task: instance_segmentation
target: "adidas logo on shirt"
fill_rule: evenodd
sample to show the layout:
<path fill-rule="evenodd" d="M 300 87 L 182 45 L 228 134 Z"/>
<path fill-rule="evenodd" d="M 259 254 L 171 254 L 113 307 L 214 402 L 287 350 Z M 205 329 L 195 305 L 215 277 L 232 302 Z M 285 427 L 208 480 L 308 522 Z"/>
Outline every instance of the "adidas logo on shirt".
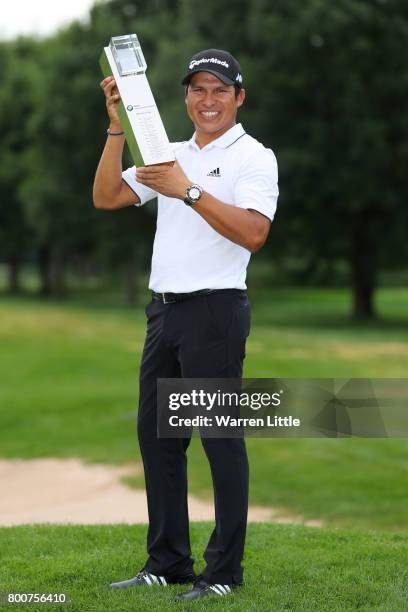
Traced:
<path fill-rule="evenodd" d="M 221 177 L 220 170 L 220 168 L 218 167 L 208 173 L 207 176 L 220 177 Z"/>

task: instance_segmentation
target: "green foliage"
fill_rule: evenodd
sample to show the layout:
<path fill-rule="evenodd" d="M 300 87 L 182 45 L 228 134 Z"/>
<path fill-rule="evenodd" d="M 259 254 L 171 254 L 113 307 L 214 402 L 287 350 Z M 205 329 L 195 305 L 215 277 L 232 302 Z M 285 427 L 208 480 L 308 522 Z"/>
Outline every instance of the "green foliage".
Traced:
<path fill-rule="evenodd" d="M 303 263 L 294 280 L 329 282 L 339 267 L 348 266 L 348 281 L 353 288 L 355 315 L 374 315 L 373 296 L 379 270 L 407 264 L 408 252 L 406 247 L 408 135 L 406 104 L 408 72 L 404 54 L 408 36 L 408 12 L 403 0 L 346 0 L 342 2 L 238 0 L 223 4 L 210 0 L 204 6 L 197 0 L 136 2 L 113 0 L 93 6 L 88 24 L 74 23 L 44 41 L 23 40 L 1 46 L 0 63 L 8 62 L 1 97 L 3 109 L 13 105 L 13 114 L 2 114 L 1 129 L 6 134 L 0 146 L 0 187 L 3 225 L 9 227 L 3 247 L 4 253 L 19 249 L 28 222 L 35 231 L 31 247 L 48 249 L 49 255 L 68 263 L 82 258 L 123 266 L 128 255 L 147 261 L 152 239 L 154 210 L 134 210 L 127 218 L 93 211 L 91 189 L 95 168 L 102 150 L 107 122 L 103 98 L 99 89 L 98 55 L 111 36 L 135 30 L 141 38 L 148 64 L 148 75 L 171 140 L 188 139 L 192 127 L 185 114 L 181 81 L 189 55 L 205 47 L 227 48 L 241 59 L 248 97 L 240 115 L 247 130 L 277 152 L 281 190 L 276 227 L 264 252 L 278 265 L 283 258 L 299 258 Z M 20 88 L 28 95 L 15 95 Z M 17 214 L 9 215 L 10 205 Z"/>
<path fill-rule="evenodd" d="M 27 254 L 27 244 L 30 237 L 30 233 L 22 201 L 19 192 L 19 185 L 25 173 L 25 169 L 23 159 L 25 150 L 29 142 L 28 126 L 31 110 L 34 104 L 33 91 L 35 80 L 38 74 L 38 66 L 36 62 L 37 45 L 32 41 L 22 39 L 11 43 L 0 43 L 0 69 L 2 76 L 2 85 L 0 89 L 0 106 L 2 110 L 0 117 L 0 241 L 0 257 L 10 261 L 20 262 Z"/>

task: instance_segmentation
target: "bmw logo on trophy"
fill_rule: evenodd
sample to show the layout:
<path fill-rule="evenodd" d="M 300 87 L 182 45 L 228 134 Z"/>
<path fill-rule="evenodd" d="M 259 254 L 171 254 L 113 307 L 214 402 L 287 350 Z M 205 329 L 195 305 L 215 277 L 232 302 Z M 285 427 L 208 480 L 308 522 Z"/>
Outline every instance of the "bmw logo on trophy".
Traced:
<path fill-rule="evenodd" d="M 136 33 L 122 36 L 112 37 L 108 47 L 104 47 L 100 60 L 100 66 L 105 77 L 110 75 L 114 76 L 121 99 L 118 109 L 119 116 L 133 160 L 136 166 L 157 164 L 173 162 L 175 158 L 145 73 L 147 65 Z"/>

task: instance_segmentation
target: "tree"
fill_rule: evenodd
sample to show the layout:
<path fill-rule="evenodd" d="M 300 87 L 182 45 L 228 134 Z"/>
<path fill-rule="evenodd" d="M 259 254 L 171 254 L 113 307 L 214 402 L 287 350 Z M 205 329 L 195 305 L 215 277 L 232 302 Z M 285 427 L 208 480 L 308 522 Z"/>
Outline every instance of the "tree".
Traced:
<path fill-rule="evenodd" d="M 278 151 L 282 192 L 279 218 L 285 230 L 282 236 L 285 254 L 295 253 L 310 261 L 339 259 L 348 262 L 353 299 L 353 316 L 359 320 L 375 316 L 374 296 L 379 268 L 388 261 L 400 266 L 402 253 L 407 261 L 406 238 L 401 230 L 407 224 L 407 209 L 404 201 L 408 186 L 408 164 L 406 102 L 408 71 L 403 52 L 408 38 L 408 17 L 406 4 L 398 0 L 380 1 L 345 0 L 341 3 L 329 3 L 319 0 L 304 3 L 293 1 L 273 3 L 254 2 L 248 28 L 245 62 L 248 89 L 257 93 L 247 106 L 248 124 Z"/>
<path fill-rule="evenodd" d="M 23 156 L 29 141 L 28 126 L 33 106 L 33 85 L 36 74 L 35 60 L 37 45 L 34 40 L 22 38 L 10 43 L 1 43 L 0 48 L 0 69 L 2 76 L 2 86 L 0 90 L 0 106 L 3 111 L 0 116 L 0 234 L 1 256 L 8 264 L 8 288 L 10 292 L 18 292 L 20 288 L 19 273 L 22 262 L 30 250 L 32 237 L 19 191 L 19 184 L 24 174 Z"/>
<path fill-rule="evenodd" d="M 180 83 L 189 56 L 205 47 L 227 48 L 241 60 L 248 97 L 239 115 L 248 131 L 276 152 L 279 164 L 281 193 L 277 215 L 278 225 L 264 253 L 273 261 L 295 257 L 303 262 L 301 282 L 317 278 L 328 283 L 337 264 L 348 265 L 354 315 L 357 319 L 375 316 L 374 296 L 379 270 L 408 261 L 405 195 L 407 191 L 408 121 L 405 110 L 408 73 L 403 51 L 408 38 L 408 6 L 401 0 L 344 0 L 340 3 L 293 0 L 236 0 L 221 7 L 215 0 L 207 0 L 204 11 L 200 0 L 154 0 L 150 2 L 115 0 L 94 5 L 89 24 L 74 23 L 51 38 L 37 43 L 34 63 L 16 64 L 19 53 L 13 46 L 0 49 L 0 64 L 8 66 L 0 99 L 4 109 L 18 97 L 10 122 L 5 113 L 0 121 L 3 139 L 0 143 L 0 190 L 2 194 L 3 251 L 9 262 L 20 253 L 27 220 L 31 221 L 42 271 L 44 293 L 63 287 L 63 266 L 77 256 L 94 256 L 130 270 L 138 254 L 127 257 L 129 250 L 147 252 L 152 246 L 150 206 L 117 215 L 105 215 L 92 209 L 91 185 L 105 137 L 106 115 L 98 83 L 101 77 L 97 61 L 102 48 L 112 36 L 137 31 L 148 62 L 148 76 L 171 141 L 191 137 L 191 125 L 183 109 L 183 89 Z M 31 85 L 24 99 L 12 92 L 24 87 L 19 74 Z M 119 234 L 124 249 L 112 247 Z M 24 176 L 19 189 L 14 189 L 19 176 Z"/>
<path fill-rule="evenodd" d="M 21 186 L 21 193 L 36 235 L 42 295 L 65 293 L 64 272 L 67 263 L 82 256 L 98 256 L 99 261 L 126 269 L 128 299 L 134 300 L 135 274 L 140 253 L 144 253 L 143 245 L 150 240 L 154 229 L 153 217 L 145 210 L 130 209 L 115 215 L 106 215 L 92 209 L 92 186 L 94 174 L 106 137 L 107 120 L 103 97 L 98 85 L 102 77 L 98 63 L 102 47 L 107 45 L 111 36 L 133 30 L 132 18 L 137 20 L 137 30 L 144 33 L 144 48 L 151 48 L 153 56 L 158 34 L 159 18 L 163 24 L 171 18 L 171 11 L 167 9 L 167 3 L 157 1 L 147 8 L 144 3 L 136 5 L 117 0 L 108 3 L 95 5 L 91 12 L 89 25 L 74 23 L 41 43 L 41 76 L 36 99 L 34 115 L 30 124 L 31 145 L 25 153 L 26 173 Z M 158 18 L 152 24 L 151 15 L 158 9 Z M 113 239 L 117 239 L 117 248 L 112 247 Z"/>

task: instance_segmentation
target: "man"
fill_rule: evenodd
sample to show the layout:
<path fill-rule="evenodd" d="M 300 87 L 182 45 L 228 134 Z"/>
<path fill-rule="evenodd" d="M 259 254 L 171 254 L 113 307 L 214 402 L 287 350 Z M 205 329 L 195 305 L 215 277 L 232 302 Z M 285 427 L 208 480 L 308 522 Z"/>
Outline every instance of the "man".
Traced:
<path fill-rule="evenodd" d="M 122 171 L 121 162 L 125 137 L 117 113 L 119 98 L 113 76 L 102 81 L 110 123 L 107 141 L 95 176 L 94 201 L 96 208 L 112 210 L 131 205 L 140 206 L 158 195 L 158 214 L 149 287 L 153 297 L 146 309 L 147 331 L 140 372 L 140 401 L 138 419 L 138 434 L 145 474 L 149 516 L 147 543 L 148 558 L 143 569 L 133 579 L 111 584 L 113 588 L 158 584 L 193 582 L 192 589 L 178 595 L 177 600 L 191 600 L 211 596 L 224 596 L 243 583 L 242 561 L 247 519 L 248 495 L 248 465 L 244 438 L 201 439 L 210 464 L 214 488 L 216 524 L 204 554 L 206 568 L 199 577 L 194 574 L 190 548 L 187 497 L 186 452 L 190 439 L 158 439 L 156 431 L 157 378 L 240 378 L 250 326 L 250 309 L 245 290 L 246 269 L 251 256 L 265 243 L 275 211 L 278 193 L 276 160 L 272 152 L 246 133 L 236 119 L 237 111 L 246 99 L 241 69 L 236 59 L 224 50 L 209 49 L 192 56 L 184 80 L 186 110 L 196 129 L 191 141 L 173 144 L 176 160 L 173 166 L 159 165 Z"/>

